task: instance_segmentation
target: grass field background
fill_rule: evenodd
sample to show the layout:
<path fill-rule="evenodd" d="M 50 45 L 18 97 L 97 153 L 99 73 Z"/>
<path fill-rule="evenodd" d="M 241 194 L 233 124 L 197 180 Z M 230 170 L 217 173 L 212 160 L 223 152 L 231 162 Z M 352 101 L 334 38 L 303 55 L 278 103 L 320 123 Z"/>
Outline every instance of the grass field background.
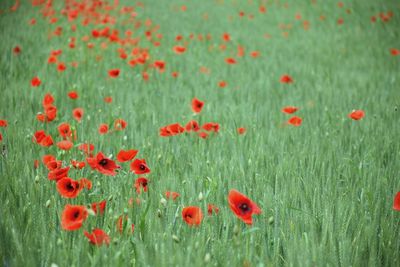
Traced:
<path fill-rule="evenodd" d="M 343 1 L 343 7 L 336 1 L 187 1 L 147 0 L 141 5 L 134 1 L 119 1 L 119 7 L 107 12 L 117 20 L 114 25 L 81 25 L 81 16 L 71 22 L 61 14 L 65 1 L 53 1 L 56 23 L 49 23 L 50 17 L 43 17 L 40 12 L 44 5 L 32 6 L 31 1 L 22 1 L 16 12 L 9 10 L 16 2 L 5 0 L 0 2 L 0 119 L 8 120 L 8 127 L 0 129 L 3 136 L 0 164 L 0 259 L 3 266 L 116 266 L 400 266 L 400 213 L 393 210 L 393 197 L 400 189 L 399 168 L 400 56 L 391 55 L 390 49 L 400 49 L 400 3 L 396 1 Z M 114 177 L 105 176 L 88 168 L 69 171 L 72 178 L 86 177 L 93 182 L 93 189 L 83 191 L 76 199 L 66 199 L 59 196 L 54 182 L 47 179 L 47 168 L 41 164 L 34 169 L 34 162 L 50 152 L 68 165 L 70 159 L 86 160 L 77 148 L 62 153 L 55 145 L 47 149 L 32 142 L 33 132 L 43 129 L 58 141 L 57 125 L 68 121 L 77 131 L 76 146 L 85 142 L 93 143 L 96 151 L 115 156 L 120 149 L 139 149 L 138 158 L 145 158 L 151 169 L 149 191 L 138 195 L 133 187 L 136 177 L 123 162 L 123 169 Z M 88 49 L 82 37 L 106 26 L 119 30 L 121 37 L 128 28 L 140 39 L 138 46 L 149 49 L 150 61 L 165 60 L 167 69 L 162 73 L 150 68 L 148 82 L 142 79 L 143 66 L 130 67 L 118 54 L 117 49 L 122 47 L 129 53 L 132 47 L 91 38 L 94 48 Z M 105 199 L 109 200 L 104 216 L 89 216 L 82 229 L 73 232 L 61 230 L 60 214 L 67 203 L 85 205 Z M 218 122 L 222 128 L 203 140 L 192 133 L 160 138 L 159 127 L 178 122 L 184 124 L 192 119 L 204 122 Z M 253 226 L 244 225 L 229 209 L 227 196 L 230 189 L 236 189 L 250 197 L 262 210 L 262 214 L 255 215 Z M 35 117 L 42 109 L 42 99 L 47 92 L 53 94 L 58 111 L 56 121 L 41 124 Z M 193 205 L 201 207 L 206 216 L 199 227 L 189 227 L 181 218 L 181 208 Z M 82 232 L 97 227 L 110 234 L 111 245 L 98 247 L 90 244 Z M 98 126 L 102 123 L 112 124 L 116 118 L 123 118 L 129 124 L 124 131 L 98 135 Z M 285 123 L 290 116 L 281 112 L 282 107 L 289 105 L 301 107 L 296 114 L 304 120 L 298 128 Z M 63 50 L 58 60 L 66 63 L 67 69 L 61 72 L 47 62 L 50 52 L 57 49 Z M 124 6 L 133 6 L 142 26 L 136 30 L 128 16 L 118 12 Z M 127 225 L 122 235 L 117 231 L 116 220 L 124 213 L 135 226 L 133 235 Z M 151 19 L 153 29 L 157 24 L 163 39 L 146 40 L 146 19 Z M 200 114 L 194 115 L 189 104 L 195 96 L 206 103 Z M 168 200 L 165 206 L 160 202 L 167 190 L 181 193 L 177 201 Z M 72 119 L 72 109 L 77 107 L 83 108 L 85 114 L 80 124 Z M 347 116 L 354 109 L 363 109 L 366 115 L 362 120 L 354 121 Z M 217 215 L 207 216 L 207 203 L 213 203 L 221 209 Z M 178 43 L 185 44 L 187 52 L 177 56 L 171 48 Z M 295 81 L 291 84 L 282 84 L 279 77 L 288 73 Z M 31 87 L 30 82 L 36 75 L 43 81 L 39 87 Z M 107 71 L 120 68 L 120 76 L 110 79 Z M 67 93 L 73 89 L 80 94 L 77 100 L 68 99 Z M 238 44 L 245 48 L 245 57 L 236 56 Z M 128 206 L 129 198 L 140 198 L 140 205 Z M 388 21 L 382 21 L 379 13 L 394 13 Z M 225 64 L 226 57 L 236 57 L 236 65 Z M 51 35 L 57 27 L 64 27 L 61 36 Z M 225 43 L 220 36 L 228 32 L 232 40 Z M 69 48 L 70 37 L 76 37 L 75 48 Z M 237 134 L 238 126 L 248 129 L 244 135 Z M 114 99 L 109 105 L 102 100 L 107 95 Z M 260 57 L 251 58 L 250 51 L 259 51 Z M 228 83 L 223 89 L 217 85 L 222 79 Z M 22 51 L 17 55 L 12 50 L 19 45 Z M 202 66 L 209 69 L 209 74 L 199 71 Z M 183 35 L 183 42 L 175 41 L 177 35 Z M 258 12 L 261 5 L 266 7 L 266 13 Z M 170 76 L 173 71 L 179 72 L 177 79 Z M 309 29 L 304 28 L 304 20 L 309 21 Z M 70 28 L 72 23 L 77 25 L 75 33 Z M 107 42 L 107 48 L 101 48 L 101 41 Z M 377 17 L 377 22 L 371 22 L 372 15 Z"/>

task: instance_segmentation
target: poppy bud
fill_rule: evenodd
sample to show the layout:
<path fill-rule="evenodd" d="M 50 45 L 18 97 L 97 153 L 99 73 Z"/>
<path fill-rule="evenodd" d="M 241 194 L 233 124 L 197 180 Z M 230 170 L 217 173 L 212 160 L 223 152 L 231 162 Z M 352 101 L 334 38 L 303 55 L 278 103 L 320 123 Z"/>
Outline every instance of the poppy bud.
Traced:
<path fill-rule="evenodd" d="M 236 224 L 233 229 L 233 233 L 235 236 L 238 235 L 240 230 L 238 226 Z"/>
<path fill-rule="evenodd" d="M 211 258 L 211 257 L 210 253 L 206 253 L 205 255 L 204 262 L 206 263 L 210 262 Z"/>
<path fill-rule="evenodd" d="M 38 175 L 37 175 L 34 180 L 36 182 L 34 183 L 39 183 L 40 179 Z"/>
<path fill-rule="evenodd" d="M 269 216 L 268 222 L 269 224 L 273 224 L 274 222 L 274 218 L 272 215 L 270 218 Z"/>
<path fill-rule="evenodd" d="M 158 209 L 157 211 L 157 215 L 160 219 L 162 217 L 162 213 L 160 209 Z"/>
<path fill-rule="evenodd" d="M 167 200 L 165 198 L 161 198 L 160 203 L 162 205 L 165 207 L 167 204 Z"/>
<path fill-rule="evenodd" d="M 96 215 L 95 211 L 93 209 L 89 208 L 88 207 L 87 211 L 89 215 L 94 216 Z"/>
<path fill-rule="evenodd" d="M 200 192 L 198 198 L 199 201 L 202 201 L 204 198 L 203 194 L 204 193 Z"/>
<path fill-rule="evenodd" d="M 172 239 L 177 243 L 181 242 L 180 241 L 179 237 L 175 235 L 172 235 Z"/>
<path fill-rule="evenodd" d="M 46 201 L 45 205 L 48 209 L 49 208 L 51 204 L 51 200 L 50 199 Z"/>

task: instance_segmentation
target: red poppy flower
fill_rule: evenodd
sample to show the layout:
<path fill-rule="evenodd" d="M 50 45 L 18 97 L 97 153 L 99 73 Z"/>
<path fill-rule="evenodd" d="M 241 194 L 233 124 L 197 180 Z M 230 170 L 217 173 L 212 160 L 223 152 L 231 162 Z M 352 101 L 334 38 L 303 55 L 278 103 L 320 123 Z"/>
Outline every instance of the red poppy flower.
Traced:
<path fill-rule="evenodd" d="M 85 178 L 81 178 L 79 181 L 80 185 L 82 188 L 87 188 L 85 189 L 90 190 L 92 187 L 92 183 L 89 179 Z"/>
<path fill-rule="evenodd" d="M 82 117 L 83 117 L 84 112 L 82 108 L 75 108 L 73 111 L 73 116 L 76 121 L 81 122 Z"/>
<path fill-rule="evenodd" d="M 93 230 L 92 233 L 85 231 L 84 234 L 88 239 L 90 243 L 96 245 L 96 246 L 100 246 L 104 245 L 102 244 L 109 245 L 110 241 L 110 237 L 102 230 L 97 228 Z"/>
<path fill-rule="evenodd" d="M 202 129 L 206 130 L 207 131 L 211 131 L 218 132 L 220 127 L 218 123 L 210 122 L 208 123 L 206 123 L 202 125 Z"/>
<path fill-rule="evenodd" d="M 187 132 L 193 131 L 196 132 L 200 130 L 200 128 L 198 122 L 194 120 L 189 121 L 186 125 L 185 128 Z"/>
<path fill-rule="evenodd" d="M 222 39 L 226 42 L 229 42 L 231 40 L 230 37 L 229 33 L 225 33 L 222 35 Z"/>
<path fill-rule="evenodd" d="M 13 53 L 15 54 L 19 54 L 21 52 L 21 48 L 19 46 L 15 46 L 13 49 Z"/>
<path fill-rule="evenodd" d="M 362 119 L 365 115 L 365 112 L 362 110 L 354 110 L 347 116 L 350 118 L 354 120 L 358 120 Z"/>
<path fill-rule="evenodd" d="M 184 132 L 186 130 L 178 123 L 173 123 L 175 124 L 171 124 L 164 127 L 160 128 L 160 136 L 164 136 L 164 137 L 168 136 L 172 136 L 180 134 Z"/>
<path fill-rule="evenodd" d="M 282 76 L 281 75 L 280 81 L 281 83 L 285 83 L 290 84 L 288 83 L 293 83 L 293 81 L 292 77 L 286 74 Z"/>
<path fill-rule="evenodd" d="M 67 204 L 64 209 L 62 213 L 61 221 L 61 225 L 64 230 L 72 231 L 77 230 L 79 229 L 87 218 L 88 214 L 87 210 L 85 206 Z"/>
<path fill-rule="evenodd" d="M 245 133 L 246 132 L 246 128 L 242 127 L 241 127 L 237 129 L 238 134 L 241 135 Z"/>
<path fill-rule="evenodd" d="M 186 48 L 182 46 L 181 46 L 177 45 L 179 46 L 175 46 L 174 45 L 173 50 L 176 54 L 183 54 L 186 50 Z"/>
<path fill-rule="evenodd" d="M 222 88 L 226 87 L 227 86 L 227 82 L 225 81 L 219 81 L 218 84 L 219 87 Z"/>
<path fill-rule="evenodd" d="M 400 211 L 400 192 L 398 192 L 395 197 L 394 199 L 393 208 L 394 210 L 399 211 Z"/>
<path fill-rule="evenodd" d="M 101 215 L 105 213 L 104 212 L 106 205 L 106 200 L 104 200 L 100 202 L 95 203 L 97 202 L 91 204 L 91 207 L 95 214 L 97 214 L 99 212 Z"/>
<path fill-rule="evenodd" d="M 236 59 L 234 58 L 226 58 L 225 61 L 226 63 L 232 65 L 232 64 L 236 64 Z"/>
<path fill-rule="evenodd" d="M 68 123 L 63 123 L 58 126 L 58 130 L 60 134 L 60 136 L 64 138 L 65 139 L 71 137 L 72 133 L 70 126 Z"/>
<path fill-rule="evenodd" d="M 54 161 L 57 159 L 52 155 L 50 154 L 46 154 L 48 155 L 44 155 L 42 158 L 42 161 L 45 166 L 48 162 Z"/>
<path fill-rule="evenodd" d="M 46 135 L 39 143 L 39 145 L 43 146 L 44 147 L 49 147 L 53 145 L 53 140 L 51 136 L 50 135 Z"/>
<path fill-rule="evenodd" d="M 0 142 L 4 141 L 3 140 L 3 137 L 1 133 L 0 134 Z"/>
<path fill-rule="evenodd" d="M 57 190 L 63 198 L 76 198 L 79 194 L 83 187 L 81 187 L 81 183 L 72 179 L 68 177 L 65 177 L 57 181 Z"/>
<path fill-rule="evenodd" d="M 64 168 L 54 169 L 48 173 L 48 178 L 49 180 L 53 180 L 57 181 L 65 177 L 68 177 L 68 174 L 70 167 L 66 167 Z"/>
<path fill-rule="evenodd" d="M 75 91 L 71 91 L 68 93 L 68 97 L 71 99 L 75 99 L 73 100 L 78 99 L 78 97 L 79 97 L 77 92 Z"/>
<path fill-rule="evenodd" d="M 54 98 L 51 94 L 47 93 L 44 97 L 42 103 L 43 107 L 45 108 L 52 105 L 54 102 Z"/>
<path fill-rule="evenodd" d="M 124 130 L 127 126 L 127 122 L 125 120 L 121 119 L 116 119 L 114 123 L 114 129 L 117 130 Z"/>
<path fill-rule="evenodd" d="M 284 113 L 288 114 L 292 114 L 296 112 L 297 110 L 298 112 L 298 108 L 293 106 L 288 106 L 284 107 L 281 111 Z"/>
<path fill-rule="evenodd" d="M 138 151 L 139 150 L 120 150 L 118 154 L 117 155 L 117 159 L 119 162 L 123 162 L 130 161 L 137 155 Z"/>
<path fill-rule="evenodd" d="M 115 78 L 119 76 L 120 72 L 120 70 L 118 69 L 112 69 L 108 71 L 108 73 L 111 78 Z"/>
<path fill-rule="evenodd" d="M 192 108 L 193 112 L 198 113 L 200 113 L 204 105 L 204 103 L 205 102 L 201 101 L 195 97 L 194 99 L 193 97 L 192 104 Z"/>
<path fill-rule="evenodd" d="M 39 166 L 40 162 L 39 160 L 34 160 L 34 167 L 36 170 Z M 1 142 L 1 138 L 0 136 L 0 140 Z"/>
<path fill-rule="evenodd" d="M 45 164 L 48 170 L 51 171 L 58 169 L 60 169 L 62 166 L 62 161 L 58 160 L 54 160 L 50 161 Z"/>
<path fill-rule="evenodd" d="M 61 141 L 57 143 L 57 147 L 62 150 L 69 150 L 73 147 L 73 143 L 71 141 L 67 140 L 62 140 L 64 141 Z"/>
<path fill-rule="evenodd" d="M 56 107 L 52 105 L 49 105 L 45 107 L 46 121 L 49 122 L 53 121 L 56 117 L 57 115 L 57 109 Z"/>
<path fill-rule="evenodd" d="M 216 206 L 212 204 L 208 204 L 207 209 L 208 214 L 210 217 L 213 213 L 214 211 L 217 215 L 219 211 L 219 208 Z"/>
<path fill-rule="evenodd" d="M 74 168 L 79 169 L 83 169 L 86 165 L 86 163 L 82 161 L 71 160 L 71 163 Z"/>
<path fill-rule="evenodd" d="M 166 64 L 164 61 L 160 60 L 158 60 L 154 61 L 154 64 L 153 64 L 155 68 L 156 68 L 161 72 L 163 72 L 165 70 Z"/>
<path fill-rule="evenodd" d="M 41 80 L 37 77 L 33 77 L 35 78 L 32 78 L 31 82 L 31 86 L 33 87 L 37 87 L 41 84 Z"/>
<path fill-rule="evenodd" d="M 260 208 L 251 200 L 246 196 L 236 190 L 232 189 L 229 193 L 228 198 L 229 206 L 236 216 L 247 224 L 251 225 L 252 223 L 252 215 L 255 214 L 260 214 L 261 212 Z"/>
<path fill-rule="evenodd" d="M 172 198 L 174 200 L 180 196 L 180 194 L 176 192 L 166 191 L 165 194 L 165 196 L 167 199 Z"/>
<path fill-rule="evenodd" d="M 108 125 L 103 123 L 102 125 L 101 123 L 98 129 L 99 134 L 103 135 L 106 134 L 107 134 L 108 130 Z"/>
<path fill-rule="evenodd" d="M 209 136 L 209 134 L 205 132 L 199 132 L 198 135 L 200 138 L 205 139 Z"/>
<path fill-rule="evenodd" d="M 203 217 L 203 214 L 200 208 L 196 206 L 191 206 L 183 208 L 182 213 L 182 217 L 185 222 L 189 225 L 200 225 Z"/>
<path fill-rule="evenodd" d="M 105 156 L 102 152 L 100 152 L 95 156 L 97 157 L 89 157 L 86 159 L 88 163 L 91 167 L 93 169 L 95 169 L 104 175 L 115 176 L 116 174 L 115 170 L 121 167 L 114 162 L 114 161 L 106 157 Z"/>
<path fill-rule="evenodd" d="M 57 65 L 57 70 L 60 72 L 62 72 L 66 70 L 66 67 L 65 63 L 61 62 Z"/>
<path fill-rule="evenodd" d="M 90 153 L 94 150 L 94 146 L 93 144 L 89 144 L 85 143 L 80 145 L 79 144 L 78 149 L 82 151 L 87 155 L 91 155 L 93 153 Z"/>
<path fill-rule="evenodd" d="M 145 159 L 136 159 L 131 163 L 130 167 L 132 172 L 134 172 L 136 174 L 143 174 L 150 173 L 150 170 L 146 163 Z"/>
<path fill-rule="evenodd" d="M 392 48 L 391 50 L 390 48 L 391 55 L 395 56 L 399 56 L 400 54 L 400 49 L 398 49 Z"/>
<path fill-rule="evenodd" d="M 143 191 L 146 192 L 147 192 L 148 188 L 147 185 L 148 187 L 148 179 L 143 177 L 139 177 L 141 178 L 137 178 L 135 181 L 134 187 L 136 188 L 136 192 L 139 193 L 142 191 L 139 189 L 143 188 Z"/>
<path fill-rule="evenodd" d="M 39 144 L 46 136 L 46 134 L 44 130 L 39 130 L 35 132 L 33 137 L 32 140 L 32 141 L 37 143 Z"/>
<path fill-rule="evenodd" d="M 297 116 L 294 116 L 290 118 L 287 122 L 289 124 L 298 127 L 296 126 L 300 126 L 302 124 L 302 120 L 301 118 Z"/>
<path fill-rule="evenodd" d="M 104 100 L 105 103 L 112 103 L 112 97 L 105 97 Z"/>
<path fill-rule="evenodd" d="M 7 120 L 0 120 L 0 127 L 7 127 L 8 125 L 8 124 Z"/>

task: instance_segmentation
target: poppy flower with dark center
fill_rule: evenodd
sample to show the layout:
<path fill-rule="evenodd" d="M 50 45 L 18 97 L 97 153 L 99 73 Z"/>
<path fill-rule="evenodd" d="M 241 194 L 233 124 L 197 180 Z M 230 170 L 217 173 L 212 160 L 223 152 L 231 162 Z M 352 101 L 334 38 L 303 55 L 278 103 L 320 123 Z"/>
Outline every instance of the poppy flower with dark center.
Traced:
<path fill-rule="evenodd" d="M 58 130 L 61 137 L 63 137 L 65 139 L 71 137 L 72 133 L 70 125 L 67 123 L 63 123 L 58 126 Z"/>
<path fill-rule="evenodd" d="M 293 106 L 287 106 L 281 109 L 283 110 L 280 110 L 284 113 L 288 114 L 292 114 L 296 112 L 297 110 L 298 112 L 298 108 Z"/>
<path fill-rule="evenodd" d="M 226 58 L 225 61 L 226 63 L 232 65 L 232 64 L 236 64 L 237 62 L 235 58 Z"/>
<path fill-rule="evenodd" d="M 15 54 L 19 54 L 21 52 L 21 48 L 19 46 L 15 46 L 13 49 L 13 53 Z"/>
<path fill-rule="evenodd" d="M 52 105 L 47 105 L 49 106 L 46 106 L 44 111 L 45 111 L 46 118 L 45 118 L 47 122 L 51 122 L 52 121 L 56 118 L 57 114 L 57 109 L 56 107 Z"/>
<path fill-rule="evenodd" d="M 64 167 L 66 168 L 61 168 L 53 170 L 48 173 L 48 178 L 49 180 L 53 180 L 57 181 L 65 177 L 68 177 L 68 174 L 70 167 Z"/>
<path fill-rule="evenodd" d="M 246 196 L 236 190 L 232 189 L 229 193 L 228 198 L 229 205 L 231 209 L 236 216 L 247 224 L 251 225 L 252 223 L 252 215 L 255 214 L 260 214 L 261 212 L 260 208 L 251 200 Z"/>
<path fill-rule="evenodd" d="M 200 127 L 197 121 L 196 120 L 192 120 L 190 121 L 186 124 L 185 128 L 187 132 L 193 131 L 196 132 L 200 130 Z"/>
<path fill-rule="evenodd" d="M 121 119 L 116 119 L 114 123 L 114 129 L 117 130 L 124 130 L 127 126 L 127 122 L 125 120 Z"/>
<path fill-rule="evenodd" d="M 390 48 L 391 55 L 395 56 L 399 56 L 400 54 L 400 49 L 398 49 L 392 48 L 391 50 Z"/>
<path fill-rule="evenodd" d="M 286 74 L 282 76 L 281 75 L 280 82 L 283 83 L 287 83 L 285 84 L 293 83 L 293 81 L 292 77 Z"/>
<path fill-rule="evenodd" d="M 7 120 L 0 120 L 0 127 L 7 127 L 8 125 L 8 124 Z"/>
<path fill-rule="evenodd" d="M 77 205 L 73 205 L 67 204 L 64 209 L 61 216 L 61 225 L 64 230 L 72 231 L 80 229 L 83 224 L 87 218 L 88 214 L 88 212 L 85 206 Z"/>
<path fill-rule="evenodd" d="M 200 113 L 204 105 L 204 102 L 200 100 L 195 97 L 194 99 L 193 97 L 192 104 L 192 109 L 194 113 Z"/>
<path fill-rule="evenodd" d="M 290 118 L 287 122 L 289 124 L 295 126 L 300 126 L 302 122 L 302 119 L 301 118 L 297 116 L 294 116 Z"/>
<path fill-rule="evenodd" d="M 96 228 L 90 233 L 86 231 L 84 231 L 84 234 L 88 239 L 91 244 L 98 246 L 102 246 L 103 244 L 108 245 L 109 245 L 110 241 L 110 237 L 101 229 Z"/>
<path fill-rule="evenodd" d="M 91 168 L 96 170 L 105 175 L 113 176 L 117 175 L 116 174 L 115 170 L 121 167 L 117 165 L 116 165 L 115 161 L 112 160 L 106 157 L 105 156 L 102 152 L 100 152 L 95 156 L 97 157 L 89 157 L 86 159 Z"/>
<path fill-rule="evenodd" d="M 150 170 L 146 163 L 145 159 L 136 159 L 131 163 L 130 167 L 132 172 L 134 172 L 136 174 L 143 174 L 150 173 Z"/>
<path fill-rule="evenodd" d="M 79 194 L 82 189 L 80 182 L 74 180 L 68 177 L 65 177 L 57 181 L 57 190 L 63 198 L 76 198 Z"/>
<path fill-rule="evenodd" d="M 196 226 L 200 225 L 203 218 L 203 214 L 200 208 L 196 206 L 191 206 L 183 208 L 182 213 L 182 217 L 185 222 L 189 225 L 191 226 L 196 225 Z"/>
<path fill-rule="evenodd" d="M 117 155 L 117 159 L 119 162 L 123 162 L 130 161 L 137 155 L 138 151 L 139 150 L 120 150 L 118 154 Z"/>
<path fill-rule="evenodd" d="M 400 192 L 398 192 L 395 197 L 394 199 L 393 208 L 394 210 L 399 211 L 400 211 Z"/>
<path fill-rule="evenodd" d="M 139 193 L 141 192 L 141 188 L 143 188 L 143 191 L 146 192 L 147 192 L 148 188 L 148 179 L 144 177 L 139 177 L 141 178 L 137 178 L 135 181 L 134 187 L 136 188 L 136 192 Z"/>
<path fill-rule="evenodd" d="M 99 214 L 98 213 L 102 215 L 104 212 L 106 205 L 106 200 L 104 200 L 100 202 L 95 203 L 97 202 L 91 204 L 91 207 L 95 214 Z"/>
<path fill-rule="evenodd" d="M 120 73 L 120 70 L 118 69 L 112 69 L 108 71 L 109 77 L 114 78 L 118 77 Z"/>
<path fill-rule="evenodd" d="M 73 111 L 73 117 L 76 121 L 81 122 L 82 117 L 83 117 L 84 112 L 82 108 L 75 108 Z"/>
<path fill-rule="evenodd" d="M 358 120 L 362 119 L 365 115 L 365 112 L 362 110 L 353 110 L 349 115 L 348 113 L 348 117 L 354 120 Z"/>

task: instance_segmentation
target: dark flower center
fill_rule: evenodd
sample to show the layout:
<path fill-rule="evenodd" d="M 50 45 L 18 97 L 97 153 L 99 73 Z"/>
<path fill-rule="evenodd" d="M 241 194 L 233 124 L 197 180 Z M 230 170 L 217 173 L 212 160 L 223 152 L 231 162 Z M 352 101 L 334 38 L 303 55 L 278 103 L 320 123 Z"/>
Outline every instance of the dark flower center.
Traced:
<path fill-rule="evenodd" d="M 189 214 L 187 214 L 186 213 L 185 218 L 191 218 L 193 217 Z"/>
<path fill-rule="evenodd" d="M 104 166 L 107 164 L 108 160 L 107 159 L 103 159 L 99 161 L 99 165 Z"/>
<path fill-rule="evenodd" d="M 76 189 L 75 188 L 71 183 L 68 183 L 66 186 L 66 187 L 68 191 L 72 191 Z"/>
<path fill-rule="evenodd" d="M 242 203 L 239 207 L 239 208 L 243 213 L 247 213 L 247 212 L 251 211 L 251 207 L 246 203 Z"/>
<path fill-rule="evenodd" d="M 143 171 L 143 170 L 147 169 L 146 168 L 144 164 L 140 164 L 139 167 L 139 169 Z"/>
<path fill-rule="evenodd" d="M 74 212 L 73 216 L 75 219 L 79 218 L 80 213 L 81 212 L 77 211 L 75 212 Z"/>

